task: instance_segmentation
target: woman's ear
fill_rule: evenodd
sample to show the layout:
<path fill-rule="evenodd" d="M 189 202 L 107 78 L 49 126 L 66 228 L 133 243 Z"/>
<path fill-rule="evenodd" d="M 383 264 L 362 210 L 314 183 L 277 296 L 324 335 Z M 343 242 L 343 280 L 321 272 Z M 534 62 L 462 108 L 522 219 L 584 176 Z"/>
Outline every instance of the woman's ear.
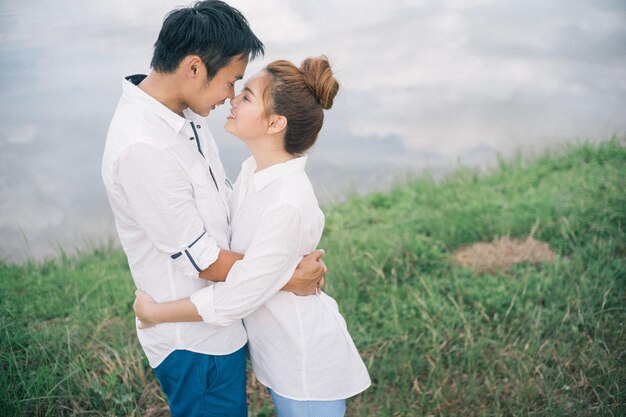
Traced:
<path fill-rule="evenodd" d="M 272 114 L 269 118 L 269 122 L 267 132 L 269 134 L 276 134 L 280 133 L 286 129 L 287 125 L 287 121 L 286 117 L 280 115 Z"/>

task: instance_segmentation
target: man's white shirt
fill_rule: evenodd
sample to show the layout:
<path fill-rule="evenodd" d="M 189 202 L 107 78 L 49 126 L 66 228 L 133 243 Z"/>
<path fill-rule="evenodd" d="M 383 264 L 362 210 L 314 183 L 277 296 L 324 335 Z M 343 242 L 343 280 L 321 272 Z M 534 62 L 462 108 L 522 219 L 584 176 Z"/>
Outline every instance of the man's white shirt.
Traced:
<path fill-rule="evenodd" d="M 158 302 L 182 299 L 213 283 L 199 278 L 198 274 L 216 260 L 220 249 L 228 249 L 230 237 L 230 216 L 228 202 L 230 190 L 215 142 L 206 125 L 204 118 L 187 109 L 182 118 L 136 86 L 144 76 L 131 76 L 123 79 L 122 94 L 108 132 L 102 164 L 102 176 L 114 217 L 121 244 L 128 258 L 130 270 L 137 287 L 147 292 Z M 205 354 L 230 354 L 246 344 L 246 332 L 240 320 L 235 320 L 225 327 L 212 326 L 203 322 L 163 324 L 137 332 L 140 342 L 152 367 L 157 367 L 173 350 L 184 349 Z"/>

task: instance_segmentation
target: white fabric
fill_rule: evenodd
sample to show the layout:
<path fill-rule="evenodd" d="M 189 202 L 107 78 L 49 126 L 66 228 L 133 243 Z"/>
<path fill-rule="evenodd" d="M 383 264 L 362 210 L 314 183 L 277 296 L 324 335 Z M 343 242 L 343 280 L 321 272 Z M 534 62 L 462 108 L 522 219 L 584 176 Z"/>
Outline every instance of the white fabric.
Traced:
<path fill-rule="evenodd" d="M 304 170 L 307 157 L 301 157 L 254 173 L 256 165 L 252 157 L 244 162 L 231 199 L 231 211 L 233 215 L 231 249 L 245 254 L 244 259 L 235 263 L 225 282 L 195 292 L 191 298 L 204 320 L 210 323 L 228 325 L 243 317 L 249 340 L 249 350 L 255 373 L 259 381 L 283 397 L 298 400 L 333 400 L 347 398 L 361 392 L 371 384 L 368 373 L 351 338 L 335 301 L 325 293 L 315 296 L 299 297 L 291 293 L 279 291 L 289 280 L 301 258 L 315 249 L 321 237 L 324 225 L 324 217 L 319 207 L 310 182 Z"/>
<path fill-rule="evenodd" d="M 158 302 L 173 300 L 187 297 L 195 291 L 213 284 L 198 277 L 198 273 L 217 259 L 219 248 L 229 249 L 230 232 L 228 199 L 230 192 L 215 143 L 202 117 L 188 110 L 181 117 L 144 92 L 127 79 L 123 79 L 123 92 L 109 129 L 102 164 L 102 176 L 115 219 L 120 242 L 127 255 L 131 272 L 137 288 L 144 290 Z M 181 349 L 210 354 L 229 354 L 241 348 L 247 341 L 242 322 L 234 320 L 229 327 L 211 326 L 203 322 L 162 324 L 151 328 L 138 331 L 138 337 L 151 366 L 156 367 L 174 350 Z M 195 127 L 204 157 L 199 152 L 191 122 Z M 210 174 L 209 164 L 216 179 L 217 187 Z"/>

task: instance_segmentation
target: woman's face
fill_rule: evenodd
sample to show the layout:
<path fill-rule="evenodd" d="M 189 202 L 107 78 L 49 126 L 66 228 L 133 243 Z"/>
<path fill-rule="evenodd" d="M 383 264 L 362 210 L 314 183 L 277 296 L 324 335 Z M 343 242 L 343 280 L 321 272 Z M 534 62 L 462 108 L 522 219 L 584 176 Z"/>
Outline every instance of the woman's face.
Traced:
<path fill-rule="evenodd" d="M 263 93 L 268 76 L 263 70 L 250 78 L 245 84 L 241 92 L 231 100 L 231 110 L 224 127 L 226 131 L 243 140 L 250 140 L 262 136 L 266 133 L 268 125 L 263 98 Z"/>

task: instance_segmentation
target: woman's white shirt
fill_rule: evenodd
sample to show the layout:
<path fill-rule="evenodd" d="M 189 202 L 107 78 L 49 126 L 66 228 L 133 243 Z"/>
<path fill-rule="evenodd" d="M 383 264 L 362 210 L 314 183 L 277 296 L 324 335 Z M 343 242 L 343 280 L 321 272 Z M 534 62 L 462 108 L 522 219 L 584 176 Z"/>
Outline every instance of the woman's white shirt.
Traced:
<path fill-rule="evenodd" d="M 348 398 L 366 389 L 371 383 L 367 370 L 347 330 L 347 326 L 334 300 L 323 292 L 319 295 L 302 297 L 280 290 L 289 280 L 303 256 L 315 250 L 323 232 L 324 216 L 320 209 L 311 184 L 304 170 L 307 157 L 300 157 L 257 172 L 255 160 L 251 157 L 243 163 L 230 202 L 232 221 L 231 250 L 245 254 L 244 258 L 233 266 L 225 282 L 201 289 L 192 295 L 191 300 L 206 323 L 228 325 L 242 318 L 248 334 L 250 356 L 258 380 L 282 396 L 297 400 L 331 400 Z"/>

